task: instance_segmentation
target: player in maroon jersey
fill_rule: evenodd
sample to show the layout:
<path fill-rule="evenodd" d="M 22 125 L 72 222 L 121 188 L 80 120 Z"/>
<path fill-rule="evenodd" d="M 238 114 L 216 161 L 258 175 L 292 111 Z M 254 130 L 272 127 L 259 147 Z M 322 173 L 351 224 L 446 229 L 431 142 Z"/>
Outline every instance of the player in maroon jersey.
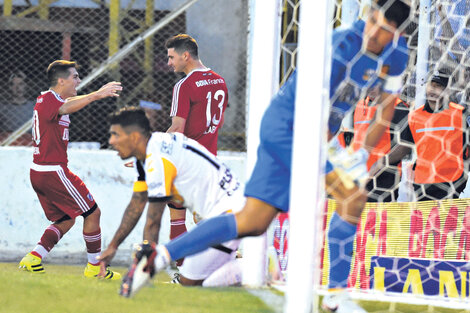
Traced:
<path fill-rule="evenodd" d="M 228 103 L 228 91 L 224 79 L 216 73 L 203 65 L 198 56 L 198 47 L 196 41 L 188 35 L 184 34 L 179 34 L 169 39 L 166 43 L 166 47 L 168 50 L 168 65 L 173 68 L 175 72 L 183 72 L 187 75 L 174 86 L 172 104 L 170 116 L 172 117 L 172 124 L 167 132 L 181 132 L 186 136 L 197 141 L 215 155 L 217 154 L 217 141 L 219 128 L 223 123 L 223 115 Z"/>
<path fill-rule="evenodd" d="M 187 75 L 174 86 L 171 112 L 172 124 L 166 132 L 179 132 L 197 141 L 215 155 L 217 154 L 218 129 L 223 125 L 224 114 L 228 101 L 228 91 L 224 79 L 212 70 L 204 66 L 198 56 L 198 46 L 195 39 L 186 34 L 180 34 L 167 39 L 166 46 L 168 53 L 168 65 L 173 68 L 175 72 L 183 72 Z M 170 217 L 171 221 L 170 234 L 170 239 L 175 238 L 186 231 L 185 220 L 186 210 L 170 204 Z"/>
<path fill-rule="evenodd" d="M 103 86 L 98 90 L 87 95 L 77 96 L 76 89 L 81 80 L 77 71 L 77 64 L 70 61 L 58 60 L 51 63 L 46 71 L 50 89 L 42 93 L 37 99 L 33 114 L 32 132 L 34 152 L 30 174 L 31 184 L 37 195 L 47 218 L 53 223 L 46 228 L 36 247 L 21 260 L 19 267 L 34 273 L 41 273 L 45 271 L 42 264 L 42 260 L 75 223 L 75 218 L 81 215 L 84 219 L 83 226 L 83 236 L 86 244 L 88 256 L 88 263 L 84 272 L 85 277 L 96 277 L 100 270 L 98 258 L 101 252 L 100 210 L 93 197 L 81 179 L 68 169 L 67 148 L 69 140 L 69 114 L 76 112 L 94 101 L 108 97 L 119 97 L 118 93 L 122 88 L 120 82 L 111 82 Z M 121 274 L 107 270 L 103 276 L 107 279 L 120 279 Z"/>

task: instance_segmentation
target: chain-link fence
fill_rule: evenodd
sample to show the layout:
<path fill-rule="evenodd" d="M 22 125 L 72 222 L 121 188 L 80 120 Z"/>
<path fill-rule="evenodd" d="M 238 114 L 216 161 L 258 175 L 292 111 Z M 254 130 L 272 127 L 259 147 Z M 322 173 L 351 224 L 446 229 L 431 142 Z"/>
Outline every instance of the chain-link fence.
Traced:
<path fill-rule="evenodd" d="M 79 62 L 82 80 L 104 64 L 109 57 L 116 54 L 154 25 L 188 1 L 120 1 L 116 0 L 98 1 L 28 1 L 6 0 L 0 2 L 2 6 L 0 21 L 0 75 L 1 81 L 0 142 L 29 121 L 36 96 L 48 88 L 45 77 L 45 70 L 48 64 L 56 59 L 70 59 Z M 71 116 L 71 142 L 98 142 L 101 147 L 107 147 L 107 114 L 116 108 L 125 105 L 137 105 L 146 101 L 157 109 L 151 112 L 155 130 L 166 130 L 170 123 L 169 113 L 173 85 L 182 77 L 168 68 L 164 43 L 168 37 L 178 33 L 188 33 L 198 40 L 202 62 L 226 78 L 229 89 L 229 107 L 226 113 L 225 124 L 219 133 L 219 148 L 223 150 L 245 151 L 245 120 L 246 48 L 248 16 L 248 0 L 219 1 L 215 0 L 199 0 L 169 22 L 146 40 L 142 40 L 114 66 L 108 66 L 102 74 L 81 89 L 80 94 L 93 91 L 109 80 L 120 80 L 125 88 L 119 100 L 106 100 L 100 101 Z M 454 101 L 467 103 L 470 98 L 468 84 L 470 75 L 469 46 L 469 0 L 432 0 L 429 46 L 429 74 L 438 69 L 444 69 L 452 76 L 451 87 Z M 295 68 L 300 0 L 283 0 L 281 61 L 281 85 Z M 416 93 L 416 73 L 415 66 L 417 57 L 419 0 L 412 0 L 415 15 L 405 32 L 411 50 L 404 97 L 413 104 Z M 31 145 L 30 135 L 28 130 L 12 145 Z M 334 26 L 341 25 L 341 1 L 337 1 Z M 361 15 L 368 1 L 357 1 Z"/>
<path fill-rule="evenodd" d="M 470 0 L 430 0 L 428 9 L 430 17 L 429 24 L 424 26 L 429 27 L 429 38 L 425 38 L 429 49 L 426 72 L 428 76 L 437 71 L 443 71 L 451 76 L 450 85 L 451 99 L 462 104 L 470 104 Z M 295 68 L 295 61 L 298 32 L 298 21 L 300 0 L 283 0 L 281 63 L 281 85 Z M 418 43 L 420 0 L 411 0 L 411 5 L 413 14 L 404 34 L 407 39 L 410 51 L 409 56 L 409 65 L 404 78 L 405 82 L 402 98 L 414 105 L 416 94 L 416 68 Z M 365 1 L 337 0 L 332 24 L 336 27 L 341 26 L 344 15 L 343 3 L 350 2 L 357 7 L 359 16 L 363 16 L 373 0 Z"/>
<path fill-rule="evenodd" d="M 79 94 L 87 93 L 96 90 L 106 82 L 114 80 L 122 82 L 124 88 L 119 99 L 108 99 L 95 102 L 84 109 L 71 115 L 70 136 L 71 145 L 75 142 L 97 142 L 102 149 L 107 147 L 108 130 L 107 115 L 117 108 L 126 105 L 138 105 L 147 106 L 154 130 L 165 131 L 171 124 L 170 114 L 173 86 L 183 76 L 174 73 L 167 65 L 167 52 L 164 45 L 168 38 L 179 33 L 188 33 L 198 41 L 200 57 L 203 63 L 225 78 L 229 91 L 229 106 L 226 112 L 225 123 L 219 133 L 219 150 L 245 151 L 246 56 L 248 12 L 247 0 L 232 0 L 228 1 L 206 0 L 145 1 L 141 0 L 121 1 L 117 0 L 59 1 L 48 0 L 32 1 L 3 0 L 0 21 L 0 74 L 2 95 L 0 103 L 0 143 L 31 120 L 35 99 L 40 92 L 48 89 L 45 72 L 48 64 L 57 59 L 70 59 L 78 62 L 82 81 L 99 69 L 105 67 L 103 72 L 80 89 Z M 9 145 L 31 145 L 30 130 L 25 127 L 22 135 Z M 145 40 L 139 40 L 144 33 L 167 18 L 171 14 L 176 15 Z M 109 65 L 108 58 L 123 54 L 119 61 Z M 186 4 L 187 8 L 182 9 L 180 14 L 174 14 Z M 129 49 L 129 43 L 139 42 Z"/>
<path fill-rule="evenodd" d="M 281 50 L 280 71 L 281 85 L 284 83 L 296 67 L 297 42 L 298 38 L 299 14 L 300 0 L 283 0 L 282 5 L 282 17 L 281 40 Z"/>
<path fill-rule="evenodd" d="M 408 2 L 412 8 L 412 14 L 403 31 L 403 35 L 407 40 L 409 51 L 408 65 L 403 78 L 404 87 L 400 98 L 413 110 L 426 101 L 426 82 L 438 71 L 449 77 L 449 86 L 445 94 L 453 102 L 468 106 L 470 101 L 470 0 L 413 0 Z M 299 9 L 301 9 L 301 0 L 283 0 L 284 7 L 282 24 L 281 83 L 285 80 L 295 67 L 295 62 Z M 373 0 L 336 0 L 331 26 L 335 28 L 351 24 L 359 17 L 365 17 Z M 353 117 L 352 113 L 343 120 L 343 128 L 349 139 L 353 137 Z M 395 125 L 395 135 L 402 130 L 408 119 L 400 121 L 400 125 Z M 406 157 L 414 162 L 416 155 L 414 153 Z M 407 200 L 412 200 L 413 196 L 407 196 Z M 315 70 L 311 69 L 312 75 L 316 75 Z M 394 136 L 399 140 L 401 136 Z"/>
<path fill-rule="evenodd" d="M 450 76 L 450 84 L 451 100 L 458 103 L 468 105 L 470 104 L 470 1 L 466 0 L 432 0 L 431 19 L 432 31 L 431 35 L 429 60 L 431 70 L 444 72 Z"/>

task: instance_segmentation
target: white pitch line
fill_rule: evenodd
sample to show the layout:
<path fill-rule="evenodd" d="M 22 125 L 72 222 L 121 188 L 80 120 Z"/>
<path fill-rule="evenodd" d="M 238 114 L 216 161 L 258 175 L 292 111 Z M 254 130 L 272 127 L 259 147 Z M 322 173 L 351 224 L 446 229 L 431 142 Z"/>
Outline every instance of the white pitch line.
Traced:
<path fill-rule="evenodd" d="M 268 307 L 272 309 L 274 313 L 282 313 L 284 304 L 284 297 L 275 293 L 268 288 L 256 289 L 245 288 L 246 291 L 262 300 Z M 169 267 L 166 271 L 171 279 L 177 271 Z"/>
<path fill-rule="evenodd" d="M 276 313 L 281 313 L 283 312 L 284 302 L 284 297 L 280 295 L 274 293 L 272 290 L 268 289 L 252 289 L 246 288 L 247 291 L 261 300 L 268 306 Z"/>
<path fill-rule="evenodd" d="M 450 309 L 456 309 L 467 310 L 470 306 L 470 302 L 468 299 L 452 298 L 447 298 L 436 296 L 429 296 L 413 294 L 392 292 L 384 292 L 373 290 L 360 290 L 349 288 L 349 293 L 348 294 L 351 299 L 362 301 L 375 301 L 416 305 L 439 307 Z M 318 290 L 318 294 L 323 295 L 329 294 L 327 290 L 321 289 Z"/>

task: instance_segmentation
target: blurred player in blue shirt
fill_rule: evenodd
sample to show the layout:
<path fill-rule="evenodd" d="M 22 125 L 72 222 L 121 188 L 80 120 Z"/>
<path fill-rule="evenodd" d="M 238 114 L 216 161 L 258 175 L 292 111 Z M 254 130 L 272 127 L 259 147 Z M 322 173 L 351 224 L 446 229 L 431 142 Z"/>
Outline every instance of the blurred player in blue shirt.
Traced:
<path fill-rule="evenodd" d="M 330 244 L 330 288 L 342 288 L 346 287 L 351 260 L 352 248 L 357 222 L 365 203 L 366 194 L 357 182 L 367 175 L 363 170 L 368 157 L 368 152 L 380 138 L 393 114 L 395 99 L 401 89 L 402 80 L 401 75 L 406 67 L 408 53 L 405 39 L 399 36 L 409 15 L 409 6 L 400 0 L 380 0 L 371 8 L 366 22 L 358 20 L 351 28 L 334 31 L 333 37 L 333 51 L 330 87 L 331 108 L 328 124 L 328 139 L 333 138 L 340 126 L 345 113 L 366 93 L 368 88 L 380 84 L 382 94 L 380 102 L 381 108 L 377 110 L 376 121 L 370 126 L 364 147 L 352 155 L 338 158 L 336 154 L 346 154 L 336 148 L 325 168 L 327 191 L 338 201 L 337 212 L 332 217 L 328 236 Z M 243 210 L 235 214 L 224 214 L 204 221 L 188 233 L 177 238 L 164 246 L 160 245 L 156 247 L 157 253 L 154 263 L 158 272 L 171 261 L 187 256 L 232 239 L 263 234 L 278 213 L 288 211 L 290 183 L 293 125 L 295 102 L 296 76 L 295 72 L 274 97 L 265 113 L 261 124 L 257 163 L 246 186 L 245 193 L 247 200 Z M 143 247 L 149 251 L 149 256 L 153 254 L 153 247 Z M 135 258 L 134 263 L 139 263 L 143 258 Z M 345 251 L 346 255 L 339 253 Z"/>

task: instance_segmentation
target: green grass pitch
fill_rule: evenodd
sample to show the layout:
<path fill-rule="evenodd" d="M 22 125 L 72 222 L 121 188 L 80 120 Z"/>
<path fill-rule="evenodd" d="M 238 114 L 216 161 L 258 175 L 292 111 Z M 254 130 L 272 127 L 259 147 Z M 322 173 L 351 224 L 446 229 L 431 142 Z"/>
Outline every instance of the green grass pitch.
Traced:
<path fill-rule="evenodd" d="M 33 274 L 17 268 L 17 263 L 0 263 L 0 313 L 23 313 L 28 312 L 43 313 L 87 313 L 91 312 L 110 313 L 144 313 L 149 312 L 178 313 L 221 312 L 226 313 L 267 312 L 275 312 L 261 300 L 244 289 L 236 287 L 220 288 L 182 287 L 178 285 L 168 283 L 171 278 L 165 273 L 160 273 L 151 286 L 144 288 L 132 299 L 121 298 L 118 294 L 120 281 L 109 281 L 84 278 L 83 273 L 84 266 L 45 264 L 46 274 Z M 376 301 L 363 301 L 359 303 L 369 312 L 397 312 L 470 313 L 470 310 L 454 310 L 442 308 L 404 304 L 394 304 Z M 124 274 L 127 269 L 123 268 L 112 268 Z M 277 308 L 277 313 L 283 310 Z"/>
<path fill-rule="evenodd" d="M 157 312 L 179 313 L 202 312 L 222 312 L 226 313 L 261 312 L 274 312 L 265 303 L 242 288 L 233 287 L 229 288 L 219 288 L 183 287 L 173 284 L 169 284 L 170 278 L 166 273 L 159 274 L 152 286 L 144 288 L 132 299 L 123 298 L 117 294 L 121 281 L 108 281 L 85 278 L 83 274 L 84 266 L 76 266 L 45 264 L 46 274 L 34 274 L 18 269 L 16 263 L 0 263 L 0 312 L 10 313 L 37 312 L 51 313 L 110 312 L 114 313 L 125 312 L 134 313 Z M 123 268 L 112 268 L 123 274 L 127 271 Z"/>

